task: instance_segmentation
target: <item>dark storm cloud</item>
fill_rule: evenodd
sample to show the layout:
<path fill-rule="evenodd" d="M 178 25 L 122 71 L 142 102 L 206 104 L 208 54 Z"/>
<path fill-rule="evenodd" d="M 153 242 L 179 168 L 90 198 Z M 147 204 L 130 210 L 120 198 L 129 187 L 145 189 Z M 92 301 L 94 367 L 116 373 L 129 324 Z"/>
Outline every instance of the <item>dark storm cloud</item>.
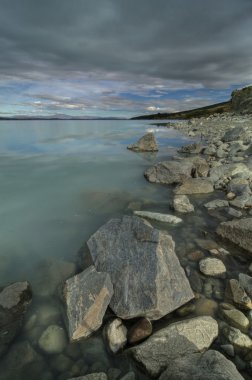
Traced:
<path fill-rule="evenodd" d="M 40 80 L 44 78 L 69 76 L 78 78 L 83 73 L 99 71 L 101 77 L 114 73 L 125 78 L 135 76 L 137 82 L 140 74 L 153 78 L 168 80 L 179 80 L 192 83 L 202 83 L 207 86 L 218 87 L 238 83 L 247 83 L 252 81 L 252 0 L 213 0 L 209 1 L 195 0 L 61 0 L 0 0 L 0 46 L 1 50 L 0 77 L 6 80 L 13 78 Z"/>

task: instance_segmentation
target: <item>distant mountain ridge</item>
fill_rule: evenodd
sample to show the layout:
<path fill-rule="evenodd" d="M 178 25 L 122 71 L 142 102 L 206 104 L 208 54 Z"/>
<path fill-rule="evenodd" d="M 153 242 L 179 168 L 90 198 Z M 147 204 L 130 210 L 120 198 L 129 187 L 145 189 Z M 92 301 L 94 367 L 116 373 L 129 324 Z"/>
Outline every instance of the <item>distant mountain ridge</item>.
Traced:
<path fill-rule="evenodd" d="M 45 116 L 34 116 L 24 115 L 9 117 L 0 117 L 0 120 L 126 120 L 126 118 L 120 117 L 103 117 L 83 116 L 73 116 L 62 114 L 55 114 L 57 115 Z"/>

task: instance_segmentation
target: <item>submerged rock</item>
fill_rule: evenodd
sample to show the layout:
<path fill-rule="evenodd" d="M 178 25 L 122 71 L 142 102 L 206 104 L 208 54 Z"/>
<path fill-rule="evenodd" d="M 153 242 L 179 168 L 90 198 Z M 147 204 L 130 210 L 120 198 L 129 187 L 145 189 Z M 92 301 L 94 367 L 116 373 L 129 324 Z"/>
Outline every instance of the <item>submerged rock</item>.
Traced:
<path fill-rule="evenodd" d="M 174 190 L 177 195 L 190 194 L 197 194 L 210 193 L 214 191 L 213 185 L 212 185 L 211 181 L 205 178 L 190 178 L 186 180 Z"/>
<path fill-rule="evenodd" d="M 252 308 L 252 303 L 251 299 L 247 294 L 244 289 L 239 282 L 235 279 L 231 279 L 229 282 L 229 287 L 233 301 L 236 304 L 240 307 L 246 309 L 251 310 Z"/>
<path fill-rule="evenodd" d="M 72 378 L 67 379 L 69 380 L 107 380 L 107 376 L 106 373 L 102 372 L 98 372 L 100 373 L 96 373 L 86 374 L 88 375 Z"/>
<path fill-rule="evenodd" d="M 70 341 L 74 342 L 87 337 L 95 331 L 102 325 L 103 317 L 113 294 L 113 287 L 108 273 L 97 272 L 94 266 L 91 266 L 79 274 L 67 280 L 64 287 L 64 296 L 67 308 L 68 328 Z"/>
<path fill-rule="evenodd" d="M 168 364 L 166 369 L 163 373 L 159 378 L 159 380 L 202 380 L 244 380 L 244 379 L 237 370 L 235 365 L 223 355 L 217 351 L 210 350 L 202 354 L 197 354 L 188 355 L 182 358 L 171 360 Z"/>
<path fill-rule="evenodd" d="M 193 298 L 194 296 L 184 272 L 175 253 L 175 244 L 171 236 L 152 227 L 146 220 L 136 217 L 125 216 L 119 219 L 112 219 L 100 228 L 88 241 L 88 246 L 95 265 L 97 270 L 106 272 L 110 274 L 112 283 L 114 288 L 114 294 L 109 305 L 118 317 L 125 319 L 139 317 L 147 317 L 151 319 L 158 319 L 176 309 Z"/>
<path fill-rule="evenodd" d="M 182 213 L 186 213 L 193 212 L 194 210 L 194 206 L 190 203 L 189 198 L 185 195 L 175 195 L 174 199 L 173 200 L 173 207 L 175 211 Z"/>
<path fill-rule="evenodd" d="M 211 210 L 212 209 L 220 208 L 224 207 L 228 207 L 229 206 L 229 202 L 225 200 L 220 199 L 216 199 L 216 200 L 211 201 L 205 204 L 204 203 L 204 207 L 206 207 L 206 208 Z"/>
<path fill-rule="evenodd" d="M 146 134 L 142 137 L 134 144 L 129 145 L 127 148 L 127 149 L 132 150 L 136 152 L 153 152 L 158 151 L 158 147 L 154 133 L 151 132 Z"/>
<path fill-rule="evenodd" d="M 136 361 L 142 365 L 149 375 L 154 377 L 158 376 L 165 367 L 169 365 L 170 361 L 179 358 L 179 360 L 186 355 L 203 351 L 207 349 L 218 335 L 218 323 L 211 317 L 198 317 L 182 321 L 176 322 L 162 329 L 155 333 L 143 343 L 129 350 Z"/>
<path fill-rule="evenodd" d="M 142 318 L 132 326 L 128 332 L 128 341 L 130 344 L 134 344 L 139 342 L 145 339 L 151 335 L 152 333 L 152 324 L 150 320 L 146 318 Z"/>
<path fill-rule="evenodd" d="M 117 318 L 118 319 L 115 319 L 109 323 L 107 325 L 105 328 L 105 332 L 108 343 L 109 348 L 113 353 L 117 353 L 118 351 L 122 350 L 127 343 L 127 329 L 123 323 L 121 319 Z"/>
<path fill-rule="evenodd" d="M 177 224 L 182 222 L 182 219 L 177 217 L 173 215 L 158 213 L 154 212 L 142 211 L 134 211 L 134 214 L 140 217 L 167 223 L 173 224 Z"/>
<path fill-rule="evenodd" d="M 238 220 L 234 220 L 226 222 L 222 222 L 218 227 L 217 230 L 217 234 L 218 234 L 224 238 L 228 238 L 227 239 L 241 247 L 250 252 L 252 252 L 252 218 L 243 218 L 245 219 Z"/>
<path fill-rule="evenodd" d="M 225 266 L 221 260 L 214 258 L 205 258 L 200 261 L 199 264 L 200 271 L 207 276 L 217 277 L 221 277 L 221 278 L 225 277 L 226 271 L 226 270 Z"/>
<path fill-rule="evenodd" d="M 203 149 L 202 145 L 198 143 L 191 143 L 193 144 L 186 145 L 181 147 L 178 151 L 180 153 L 182 153 L 197 154 L 202 153 L 201 152 Z"/>
<path fill-rule="evenodd" d="M 22 282 L 17 282 L 9 285 L 2 289 L 0 293 L 0 356 L 6 351 L 9 345 L 14 339 L 21 329 L 24 315 L 32 299 L 32 293 L 30 284 L 26 281 Z"/>
<path fill-rule="evenodd" d="M 48 354 L 56 354 L 60 353 L 64 350 L 67 345 L 67 340 L 65 332 L 65 330 L 61 327 L 57 325 L 50 325 L 42 334 L 40 338 L 38 343 L 40 348 L 45 352 Z"/>

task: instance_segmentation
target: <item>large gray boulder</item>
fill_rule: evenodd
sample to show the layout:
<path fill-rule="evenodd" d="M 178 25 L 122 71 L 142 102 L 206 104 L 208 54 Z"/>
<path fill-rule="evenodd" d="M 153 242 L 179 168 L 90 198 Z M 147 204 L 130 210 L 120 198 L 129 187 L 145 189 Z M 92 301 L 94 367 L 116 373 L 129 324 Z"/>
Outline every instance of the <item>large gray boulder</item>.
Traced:
<path fill-rule="evenodd" d="M 127 148 L 127 149 L 132 150 L 136 152 L 153 152 L 158 151 L 158 147 L 154 133 L 151 132 L 146 134 L 142 137 L 134 144 L 129 145 Z"/>
<path fill-rule="evenodd" d="M 159 380 L 219 380 L 244 380 L 244 379 L 237 370 L 235 365 L 223 355 L 219 351 L 210 350 L 202 354 L 194 354 L 170 361 L 166 369 L 159 378 Z"/>
<path fill-rule="evenodd" d="M 27 281 L 22 282 L 17 282 L 10 285 L 2 289 L 0 293 L 0 356 L 6 351 L 9 345 L 14 339 L 21 329 L 24 315 L 32 299 L 32 293 L 30 285 Z"/>
<path fill-rule="evenodd" d="M 205 317 L 198 317 L 177 322 L 172 324 L 167 327 L 162 329 L 155 333 L 143 343 L 129 350 L 133 357 L 145 370 L 150 376 L 156 377 L 164 370 L 171 360 L 180 359 L 186 355 L 201 352 L 209 348 L 209 347 L 218 335 L 218 323 L 211 317 L 203 316 Z"/>
<path fill-rule="evenodd" d="M 252 218 L 244 218 L 244 219 L 228 221 L 229 222 L 223 222 L 219 225 L 217 229 L 217 233 L 221 236 L 236 244 L 242 248 L 249 251 L 250 252 L 252 252 Z"/>
<path fill-rule="evenodd" d="M 190 178 L 186 180 L 183 183 L 177 187 L 174 192 L 178 195 L 203 194 L 210 193 L 214 191 L 213 185 L 211 181 L 209 179 L 205 178 Z"/>
<path fill-rule="evenodd" d="M 116 315 L 123 319 L 128 319 L 138 317 L 147 317 L 154 320 L 158 319 L 176 309 L 193 298 L 194 296 L 184 272 L 175 253 L 175 244 L 171 236 L 152 227 L 146 220 L 133 216 L 124 216 L 123 218 L 111 220 L 101 227 L 88 241 L 88 246 L 97 271 L 109 272 L 114 289 L 114 294 L 111 300 L 110 305 Z"/>
<path fill-rule="evenodd" d="M 203 177 L 207 176 L 209 167 L 204 158 L 198 157 L 189 158 L 178 161 L 166 161 L 160 162 L 153 166 L 149 168 L 145 171 L 144 175 L 149 182 L 167 184 L 179 184 L 184 182 L 184 181 L 192 176 L 197 177 Z"/>
<path fill-rule="evenodd" d="M 231 103 L 233 111 L 245 114 L 248 113 L 252 113 L 252 86 L 248 86 L 239 90 L 236 90 L 232 92 Z"/>
<path fill-rule="evenodd" d="M 67 309 L 68 328 L 70 341 L 77 341 L 90 335 L 101 326 L 105 312 L 113 294 L 113 287 L 108 273 L 101 273 L 97 272 L 94 266 L 91 266 L 79 274 L 67 280 L 64 287 L 64 291 L 63 291 Z"/>

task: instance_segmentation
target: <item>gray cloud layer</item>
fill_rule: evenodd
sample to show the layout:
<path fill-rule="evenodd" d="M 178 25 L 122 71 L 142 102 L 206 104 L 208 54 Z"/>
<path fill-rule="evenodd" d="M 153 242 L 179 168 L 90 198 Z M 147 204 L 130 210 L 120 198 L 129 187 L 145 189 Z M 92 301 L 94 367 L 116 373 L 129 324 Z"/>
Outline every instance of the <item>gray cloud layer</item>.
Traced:
<path fill-rule="evenodd" d="M 169 80 L 180 80 L 192 83 L 202 83 L 207 86 L 218 87 L 238 83 L 247 83 L 252 81 L 252 0 L 89 0 L 0 0 L 1 9 L 0 16 L 0 46 L 1 50 L 0 77 L 3 79 L 9 76 L 18 78 L 29 77 L 39 80 L 44 77 L 57 76 L 61 78 L 65 76 L 97 71 L 104 73 L 116 73 L 123 76 L 135 76 L 142 75 Z"/>

